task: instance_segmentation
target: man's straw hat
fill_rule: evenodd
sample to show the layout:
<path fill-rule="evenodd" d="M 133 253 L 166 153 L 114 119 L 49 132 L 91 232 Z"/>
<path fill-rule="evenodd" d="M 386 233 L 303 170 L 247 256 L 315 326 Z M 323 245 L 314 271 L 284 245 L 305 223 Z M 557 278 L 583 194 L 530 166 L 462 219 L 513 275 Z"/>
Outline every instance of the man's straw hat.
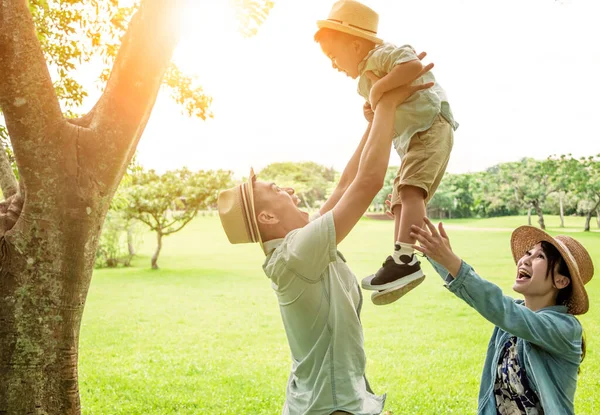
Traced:
<path fill-rule="evenodd" d="M 218 199 L 218 211 L 223 228 L 229 240 L 232 244 L 247 243 L 253 243 L 257 242 L 262 246 L 262 242 L 256 218 L 253 190 L 253 184 L 256 178 L 252 168 L 249 175 L 248 181 L 229 189 L 220 192 Z"/>
<path fill-rule="evenodd" d="M 577 241 L 570 236 L 560 235 L 554 238 L 544 231 L 540 229 L 530 226 L 521 226 L 512 233 L 511 240 L 511 246 L 513 257 L 516 263 L 529 250 L 539 242 L 545 241 L 553 245 L 560 253 L 567 265 L 571 276 L 572 293 L 566 304 L 570 313 L 575 315 L 587 313 L 589 306 L 588 297 L 584 285 L 590 281 L 594 273 L 594 267 L 590 256 L 586 249 Z"/>
<path fill-rule="evenodd" d="M 354 0 L 338 0 L 332 7 L 327 20 L 318 20 L 317 25 L 319 29 L 326 28 L 342 32 L 369 40 L 380 45 L 383 41 L 377 37 L 379 17 L 377 13 L 368 7 Z"/>

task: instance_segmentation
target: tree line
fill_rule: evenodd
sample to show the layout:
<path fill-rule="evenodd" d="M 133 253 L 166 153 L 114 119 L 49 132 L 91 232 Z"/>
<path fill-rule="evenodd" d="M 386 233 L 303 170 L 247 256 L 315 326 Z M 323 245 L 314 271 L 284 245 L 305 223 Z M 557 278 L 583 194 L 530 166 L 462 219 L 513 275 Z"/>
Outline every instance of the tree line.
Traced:
<path fill-rule="evenodd" d="M 536 216 L 540 228 L 545 229 L 544 214 L 559 214 L 563 228 L 565 215 L 583 216 L 582 226 L 586 231 L 590 230 L 592 217 L 596 216 L 600 227 L 600 155 L 574 159 L 570 154 L 539 160 L 524 158 L 518 161 L 499 164 L 480 172 L 457 174 L 446 174 L 428 207 L 428 215 L 433 218 L 484 218 L 528 214 L 530 225 L 532 216 Z M 97 257 L 97 266 L 109 266 L 128 265 L 135 252 L 135 245 L 142 227 L 156 233 L 157 243 L 151 262 L 152 268 L 158 268 L 158 259 L 163 243 L 163 238 L 184 228 L 199 212 L 215 210 L 218 192 L 235 184 L 232 171 L 223 170 L 194 172 L 186 168 L 170 171 L 160 175 L 153 170 L 146 170 L 134 162 L 130 167 L 114 198 L 104 226 Z M 268 165 L 258 173 L 261 180 L 270 181 L 294 188 L 306 210 L 316 211 L 332 191 L 340 175 L 335 169 L 312 162 L 279 162 Z M 392 190 L 397 167 L 391 166 L 388 170 L 384 186 L 372 203 L 370 211 L 383 211 L 385 200 Z"/>

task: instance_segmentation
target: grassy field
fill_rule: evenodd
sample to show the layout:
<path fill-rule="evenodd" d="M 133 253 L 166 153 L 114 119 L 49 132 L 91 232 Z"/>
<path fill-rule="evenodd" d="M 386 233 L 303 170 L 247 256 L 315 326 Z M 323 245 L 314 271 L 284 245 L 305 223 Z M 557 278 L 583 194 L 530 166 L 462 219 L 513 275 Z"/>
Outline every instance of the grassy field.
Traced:
<path fill-rule="evenodd" d="M 218 217 L 199 217 L 179 233 L 165 238 L 158 271 L 149 270 L 149 257 L 153 250 L 154 236 L 146 235 L 133 268 L 95 271 L 81 329 L 80 354 L 80 387 L 84 415 L 128 414 L 280 414 L 290 365 L 290 358 L 275 296 L 261 268 L 263 256 L 258 246 L 230 245 L 221 230 Z M 492 326 L 443 287 L 440 280 L 427 264 L 428 278 L 416 291 L 390 306 L 376 308 L 367 298 L 362 315 L 368 359 L 367 373 L 375 392 L 388 394 L 386 409 L 395 414 L 475 414 L 480 373 Z M 486 220 L 452 220 L 449 232 L 454 249 L 483 276 L 498 284 L 508 293 L 514 279 L 514 269 L 509 248 L 509 228 L 525 223 L 527 218 L 499 218 Z M 587 285 L 592 308 L 581 320 L 587 335 L 588 354 L 582 368 L 576 399 L 577 414 L 598 414 L 600 408 L 600 276 Z M 363 220 L 340 247 L 358 278 L 376 270 L 391 248 L 391 223 L 386 221 Z M 573 234 L 589 248 L 599 270 L 600 233 Z M 567 232 L 576 232 L 583 227 L 583 218 L 567 218 Z M 553 234 L 557 232 L 558 219 L 550 216 L 547 220 Z"/>

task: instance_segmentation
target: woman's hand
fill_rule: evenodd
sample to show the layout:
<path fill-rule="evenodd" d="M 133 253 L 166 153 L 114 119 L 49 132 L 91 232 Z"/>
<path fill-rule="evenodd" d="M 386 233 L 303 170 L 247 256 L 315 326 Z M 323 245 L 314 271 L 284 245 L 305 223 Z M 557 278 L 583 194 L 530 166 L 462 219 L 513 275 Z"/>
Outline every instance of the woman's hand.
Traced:
<path fill-rule="evenodd" d="M 428 230 L 423 229 L 415 225 L 411 225 L 411 236 L 418 241 L 420 245 L 413 245 L 414 249 L 423 253 L 447 269 L 452 276 L 456 277 L 461 267 L 462 261 L 452 250 L 448 236 L 441 222 L 438 224 L 438 230 L 426 216 L 424 220 Z"/>

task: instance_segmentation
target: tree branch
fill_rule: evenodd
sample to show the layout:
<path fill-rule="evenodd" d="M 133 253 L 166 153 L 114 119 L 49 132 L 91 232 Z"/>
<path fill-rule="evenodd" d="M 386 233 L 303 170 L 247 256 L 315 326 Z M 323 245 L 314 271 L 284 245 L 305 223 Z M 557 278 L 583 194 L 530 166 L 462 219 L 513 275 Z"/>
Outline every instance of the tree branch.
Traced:
<path fill-rule="evenodd" d="M 4 144 L 0 142 L 0 188 L 2 191 L 4 198 L 7 199 L 17 193 L 18 189 L 18 184 L 15 176 L 9 159 L 5 149 Z"/>
<path fill-rule="evenodd" d="M 30 151 L 32 147 L 48 146 L 47 137 L 51 137 L 63 120 L 62 114 L 43 53 L 35 31 L 34 23 L 28 8 L 28 2 L 23 0 L 1 0 L 0 8 L 0 108 L 3 112 L 18 165 L 42 163 L 40 152 Z"/>
<path fill-rule="evenodd" d="M 198 211 L 199 210 L 196 210 L 193 215 L 184 222 L 183 222 L 181 226 L 173 230 L 165 232 L 163 232 L 163 236 L 170 235 L 170 234 L 178 232 L 180 230 L 195 217 Z"/>
<path fill-rule="evenodd" d="M 149 117 L 160 87 L 165 72 L 169 65 L 173 51 L 179 39 L 181 25 L 176 22 L 177 15 L 182 8 L 183 0 L 143 0 L 139 9 L 132 19 L 119 51 L 104 93 L 97 105 L 97 112 L 93 125 L 107 133 L 99 135 L 108 142 L 98 143 L 108 152 L 112 152 L 120 165 L 121 157 L 129 157 L 131 148 L 135 145 Z"/>

